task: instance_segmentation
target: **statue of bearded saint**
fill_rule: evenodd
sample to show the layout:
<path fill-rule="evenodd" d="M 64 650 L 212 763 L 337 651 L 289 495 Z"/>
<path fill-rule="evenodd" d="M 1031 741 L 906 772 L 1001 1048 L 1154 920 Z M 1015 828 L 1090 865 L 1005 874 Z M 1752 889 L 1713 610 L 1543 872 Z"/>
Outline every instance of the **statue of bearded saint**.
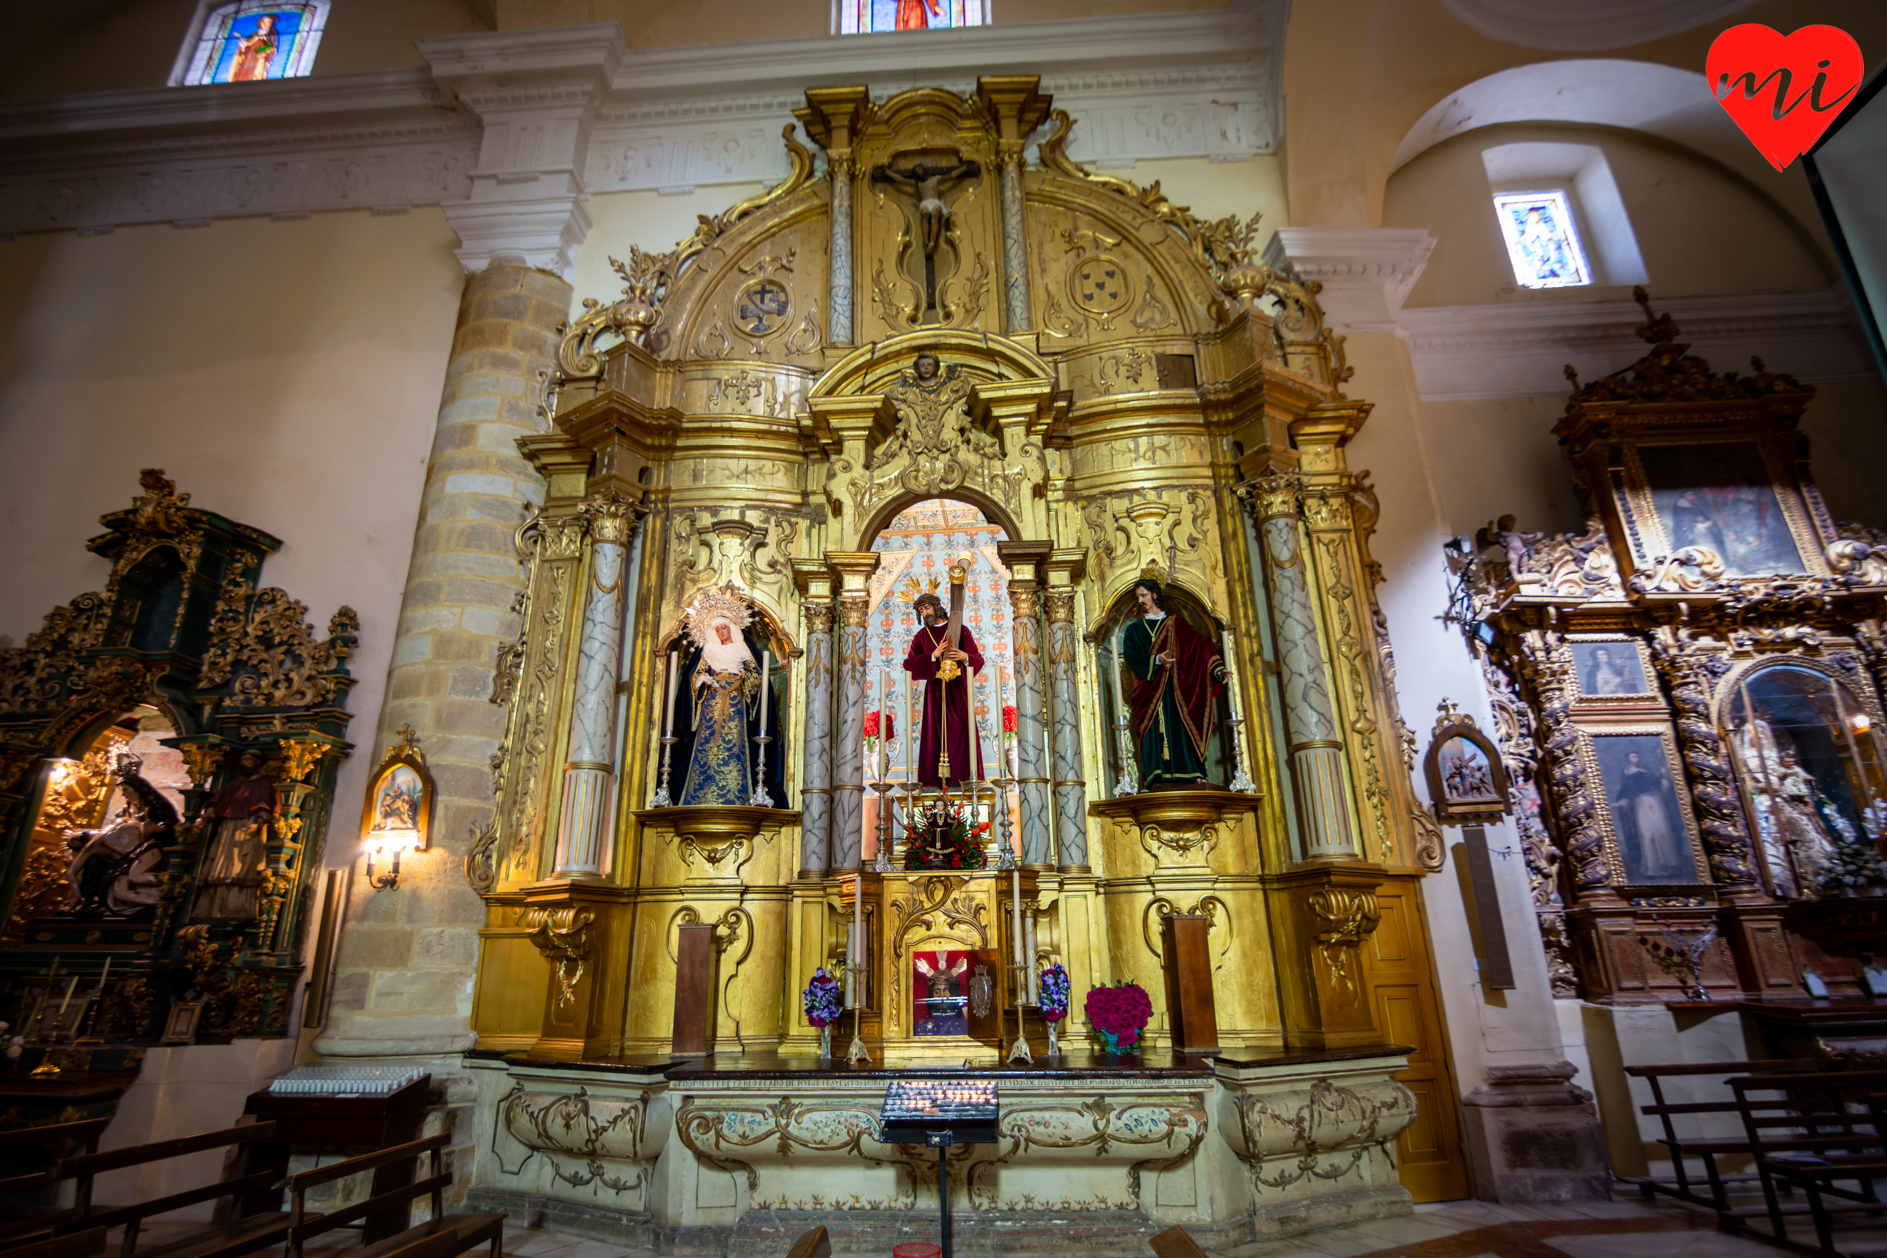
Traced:
<path fill-rule="evenodd" d="M 941 956 L 935 968 L 925 957 L 918 955 L 914 961 L 916 970 L 927 980 L 928 998 L 925 1003 L 929 1014 L 918 1022 L 914 1033 L 919 1036 L 968 1034 L 968 1021 L 964 1011 L 965 999 L 962 994 L 961 980 L 968 967 L 967 959 L 960 957 L 953 965 L 946 967 Z"/>

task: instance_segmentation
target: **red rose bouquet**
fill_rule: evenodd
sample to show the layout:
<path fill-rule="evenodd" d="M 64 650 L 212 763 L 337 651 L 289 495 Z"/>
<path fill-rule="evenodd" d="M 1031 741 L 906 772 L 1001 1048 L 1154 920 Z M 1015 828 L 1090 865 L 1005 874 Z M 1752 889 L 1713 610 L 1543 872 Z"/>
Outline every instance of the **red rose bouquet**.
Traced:
<path fill-rule="evenodd" d="M 1084 1011 L 1088 1023 L 1102 1038 L 1108 1052 L 1119 1053 L 1136 1045 L 1151 1015 L 1152 1008 L 1149 996 L 1137 983 L 1126 982 L 1113 986 L 1092 987 L 1085 998 Z"/>

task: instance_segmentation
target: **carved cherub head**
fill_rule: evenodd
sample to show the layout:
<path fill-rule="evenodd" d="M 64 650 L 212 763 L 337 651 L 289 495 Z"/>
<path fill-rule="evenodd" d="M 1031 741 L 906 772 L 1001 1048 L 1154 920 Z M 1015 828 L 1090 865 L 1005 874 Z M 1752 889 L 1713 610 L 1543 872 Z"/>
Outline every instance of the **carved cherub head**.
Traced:
<path fill-rule="evenodd" d="M 936 354 L 928 351 L 918 353 L 913 362 L 913 372 L 920 382 L 927 383 L 936 378 L 940 370 L 940 361 Z"/>

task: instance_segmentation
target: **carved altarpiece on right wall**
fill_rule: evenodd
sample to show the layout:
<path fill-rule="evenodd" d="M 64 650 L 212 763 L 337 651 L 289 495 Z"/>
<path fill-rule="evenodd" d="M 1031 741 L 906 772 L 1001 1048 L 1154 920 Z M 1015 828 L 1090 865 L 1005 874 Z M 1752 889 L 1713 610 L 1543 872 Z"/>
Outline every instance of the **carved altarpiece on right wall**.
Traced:
<path fill-rule="evenodd" d="M 1579 386 L 1555 429 L 1589 518 L 1578 535 L 1521 533 L 1510 516 L 1450 548 L 1459 586 L 1454 610 L 1485 670 L 1556 994 L 1620 1002 L 1803 996 L 1803 972 L 1819 973 L 1833 994 L 1858 994 L 1862 965 L 1887 928 L 1881 843 L 1887 832 L 1887 782 L 1882 772 L 1882 691 L 1887 688 L 1887 535 L 1832 520 L 1809 474 L 1807 439 L 1796 428 L 1814 390 L 1753 360 L 1753 374 L 1713 373 L 1639 291 L 1650 352 L 1627 370 Z"/>

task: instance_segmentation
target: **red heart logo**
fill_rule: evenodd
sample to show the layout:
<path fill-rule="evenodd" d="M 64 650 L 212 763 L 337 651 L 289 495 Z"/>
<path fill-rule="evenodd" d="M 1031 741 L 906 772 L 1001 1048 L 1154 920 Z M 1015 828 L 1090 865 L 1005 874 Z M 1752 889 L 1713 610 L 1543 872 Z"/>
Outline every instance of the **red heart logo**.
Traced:
<path fill-rule="evenodd" d="M 1716 99 L 1775 169 L 1782 171 L 1816 143 L 1863 78 L 1863 58 L 1857 42 L 1845 31 L 1829 25 L 1804 26 L 1786 37 L 1764 24 L 1742 24 L 1723 31 L 1712 44 L 1707 57 L 1706 72 Z"/>

